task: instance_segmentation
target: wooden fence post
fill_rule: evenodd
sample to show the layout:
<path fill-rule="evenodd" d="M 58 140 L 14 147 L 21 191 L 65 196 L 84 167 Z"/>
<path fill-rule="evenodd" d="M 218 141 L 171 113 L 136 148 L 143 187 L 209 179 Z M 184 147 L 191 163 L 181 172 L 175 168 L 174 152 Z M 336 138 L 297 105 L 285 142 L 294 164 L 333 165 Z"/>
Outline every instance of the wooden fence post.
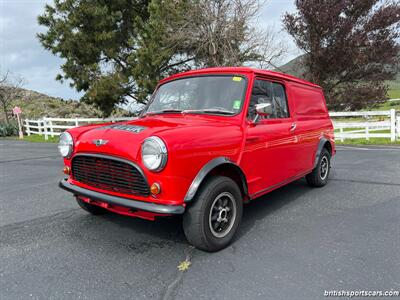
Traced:
<path fill-rule="evenodd" d="M 38 133 L 41 137 L 42 135 L 42 120 L 37 120 L 37 123 L 36 123 L 38 127 L 37 129 L 38 131 Z"/>
<path fill-rule="evenodd" d="M 25 119 L 25 123 L 27 125 L 25 125 L 27 134 L 29 137 L 31 133 L 30 132 L 29 120 L 27 119 Z"/>
<path fill-rule="evenodd" d="M 48 120 L 49 128 L 51 135 L 51 137 L 54 137 L 54 130 L 52 120 L 50 120 L 52 119 Z"/>
<path fill-rule="evenodd" d="M 47 119 L 45 116 L 43 119 L 43 126 L 44 130 L 45 140 L 48 140 L 48 136 L 47 123 Z"/>
<path fill-rule="evenodd" d="M 366 136 L 366 140 L 369 141 L 370 140 L 369 135 L 369 126 L 367 125 L 365 129 Z"/>
<path fill-rule="evenodd" d="M 340 140 L 342 142 L 344 142 L 344 138 L 343 134 L 344 130 L 343 132 L 343 127 L 340 127 L 340 137 L 341 135 Z"/>
<path fill-rule="evenodd" d="M 391 131 L 391 142 L 395 142 L 396 138 L 396 113 L 395 109 L 391 109 L 390 111 L 390 115 Z"/>
<path fill-rule="evenodd" d="M 79 125 L 79 123 L 78 118 L 75 118 L 75 127 L 78 127 Z"/>

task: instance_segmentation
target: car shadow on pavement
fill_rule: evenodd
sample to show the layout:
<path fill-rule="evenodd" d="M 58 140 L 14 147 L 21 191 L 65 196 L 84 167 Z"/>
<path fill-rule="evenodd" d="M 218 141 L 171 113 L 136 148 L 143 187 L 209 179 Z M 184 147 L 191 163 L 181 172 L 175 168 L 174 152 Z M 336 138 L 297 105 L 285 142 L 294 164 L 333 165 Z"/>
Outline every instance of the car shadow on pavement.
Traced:
<path fill-rule="evenodd" d="M 118 228 L 123 228 L 131 233 L 132 238 L 136 235 L 141 236 L 140 241 L 138 239 L 138 246 L 143 240 L 143 236 L 150 241 L 144 246 L 151 247 L 152 242 L 156 248 L 159 243 L 167 242 L 170 243 L 187 244 L 188 246 L 182 227 L 182 217 L 168 217 L 158 218 L 154 221 L 150 221 L 137 218 L 133 218 L 110 213 L 101 217 L 106 221 L 111 223 Z M 249 203 L 244 206 L 244 212 L 242 222 L 237 235 L 236 240 L 241 238 L 254 227 L 257 222 L 266 218 L 271 214 L 288 204 L 296 200 L 311 190 L 303 179 L 301 179 L 278 189 L 264 196 L 258 198 Z M 137 246 L 130 244 L 131 248 Z"/>
<path fill-rule="evenodd" d="M 167 217 L 157 218 L 153 221 L 137 218 L 110 213 L 106 215 L 102 216 L 103 218 L 119 227 L 134 231 L 134 232 L 155 237 L 162 239 L 168 239 L 172 240 L 176 242 L 184 242 L 185 238 L 182 227 L 181 222 L 181 217 Z"/>
<path fill-rule="evenodd" d="M 300 179 L 285 186 L 279 188 L 265 195 L 253 200 L 244 206 L 242 223 L 236 238 L 238 240 L 253 228 L 256 223 L 266 218 L 270 215 L 292 202 L 297 201 L 304 195 L 312 190 L 308 185 L 304 179 Z"/>

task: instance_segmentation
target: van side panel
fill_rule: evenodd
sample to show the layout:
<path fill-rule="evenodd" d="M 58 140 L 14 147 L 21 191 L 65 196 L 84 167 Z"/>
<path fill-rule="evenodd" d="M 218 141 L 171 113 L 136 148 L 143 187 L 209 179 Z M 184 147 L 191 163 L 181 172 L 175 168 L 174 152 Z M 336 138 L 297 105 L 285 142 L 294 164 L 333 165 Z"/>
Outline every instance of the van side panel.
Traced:
<path fill-rule="evenodd" d="M 296 115 L 299 117 L 308 117 L 314 119 L 321 117 L 327 117 L 328 113 L 323 94 L 322 90 L 320 89 L 300 85 L 296 84 L 292 84 L 292 91 L 295 96 L 295 105 Z"/>
<path fill-rule="evenodd" d="M 294 114 L 293 113 L 296 125 L 295 133 L 297 138 L 298 148 L 297 157 L 300 162 L 299 167 L 299 172 L 306 172 L 312 170 L 314 167 L 315 159 L 320 139 L 325 138 L 333 143 L 333 127 L 329 115 L 323 93 L 322 89 L 296 83 L 290 83 L 289 86 L 291 99 L 293 104 Z"/>

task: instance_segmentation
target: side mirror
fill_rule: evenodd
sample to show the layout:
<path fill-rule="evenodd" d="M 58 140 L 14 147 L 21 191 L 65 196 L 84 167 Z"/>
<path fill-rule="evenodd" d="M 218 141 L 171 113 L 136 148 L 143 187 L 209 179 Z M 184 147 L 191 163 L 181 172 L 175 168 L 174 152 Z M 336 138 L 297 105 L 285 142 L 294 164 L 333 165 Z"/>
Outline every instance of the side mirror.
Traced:
<path fill-rule="evenodd" d="M 257 123 L 258 120 L 260 116 L 268 116 L 272 114 L 272 104 L 270 103 L 259 103 L 261 104 L 256 104 L 255 108 L 256 110 L 256 115 L 253 121 L 253 123 Z"/>
<path fill-rule="evenodd" d="M 256 111 L 257 115 L 263 116 L 267 116 L 272 114 L 272 107 L 271 103 L 262 103 L 260 104 L 256 104 Z"/>

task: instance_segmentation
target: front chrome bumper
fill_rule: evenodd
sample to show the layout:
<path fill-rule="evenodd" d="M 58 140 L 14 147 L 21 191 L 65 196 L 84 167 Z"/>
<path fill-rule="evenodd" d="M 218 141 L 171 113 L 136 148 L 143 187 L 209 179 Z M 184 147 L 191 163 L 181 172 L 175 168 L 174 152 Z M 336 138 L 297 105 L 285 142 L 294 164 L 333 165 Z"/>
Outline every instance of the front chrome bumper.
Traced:
<path fill-rule="evenodd" d="M 67 179 L 62 179 L 59 184 L 59 187 L 67 191 L 72 193 L 76 196 L 81 196 L 107 203 L 113 205 L 121 206 L 129 208 L 133 210 L 138 210 L 156 213 L 163 214 L 170 214 L 174 215 L 183 214 L 185 210 L 184 206 L 178 205 L 164 205 L 140 201 L 119 197 L 101 193 L 83 188 L 72 184 L 67 181 Z"/>

